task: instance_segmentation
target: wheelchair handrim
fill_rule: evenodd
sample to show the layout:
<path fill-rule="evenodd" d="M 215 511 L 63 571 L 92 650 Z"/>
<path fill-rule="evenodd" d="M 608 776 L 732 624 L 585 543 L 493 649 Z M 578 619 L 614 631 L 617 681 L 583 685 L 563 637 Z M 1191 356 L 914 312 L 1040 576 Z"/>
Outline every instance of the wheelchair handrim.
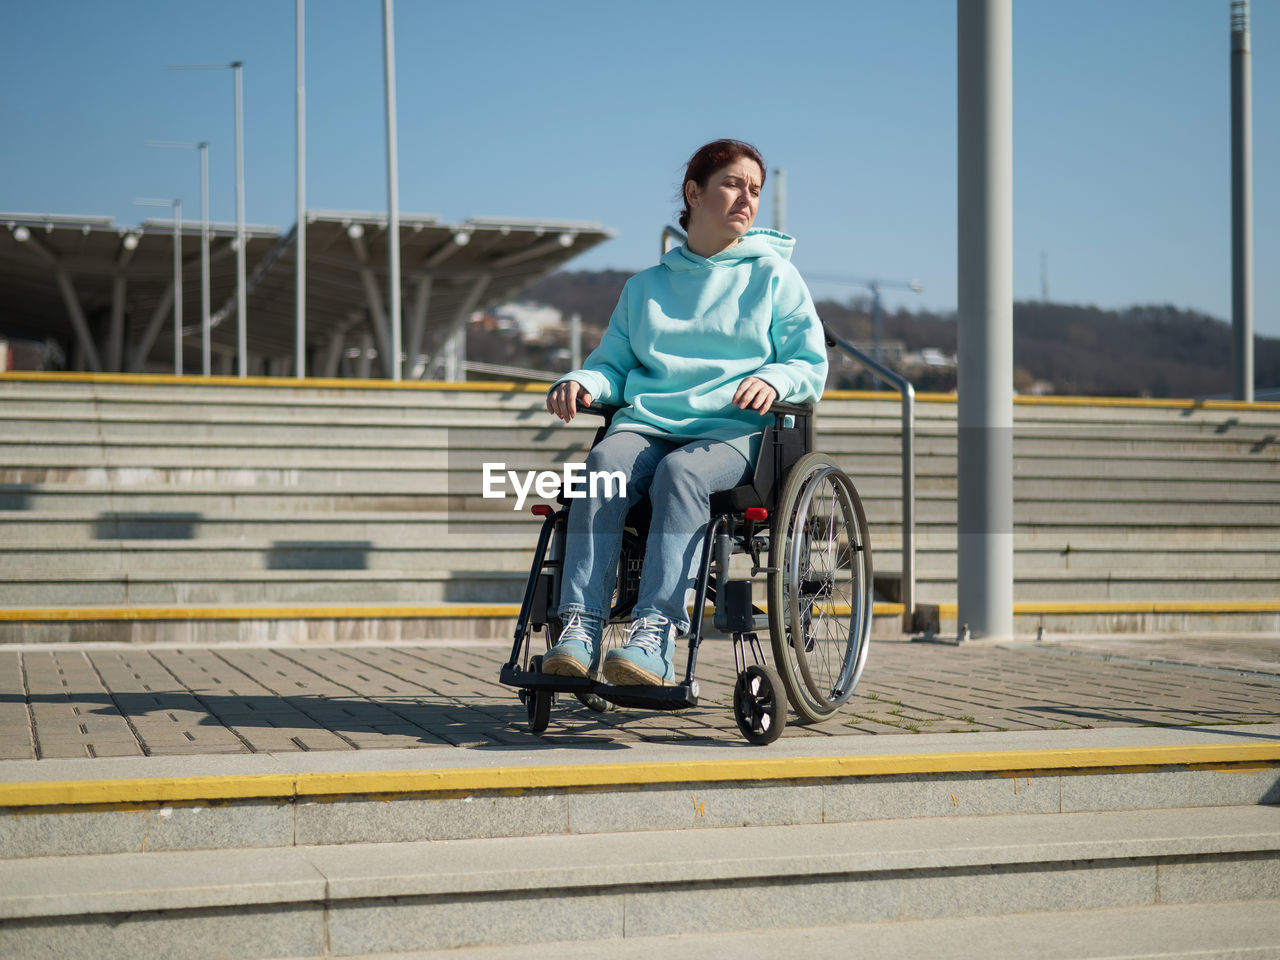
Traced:
<path fill-rule="evenodd" d="M 795 660 L 806 687 L 819 702 L 833 708 L 847 701 L 852 694 L 865 662 L 871 602 L 870 569 L 865 549 L 855 550 L 851 541 L 844 548 L 848 555 L 847 574 L 838 581 L 848 587 L 849 629 L 843 639 L 844 653 L 833 684 L 819 683 L 807 652 L 808 625 L 817 617 L 824 623 L 830 622 L 844 603 L 802 603 L 802 553 L 808 561 L 809 537 L 806 531 L 793 528 L 788 533 L 787 595 L 793 644 L 797 644 Z M 837 515 L 842 518 L 845 530 L 865 531 L 865 522 L 848 478 L 838 468 L 828 465 L 817 470 L 807 481 L 794 511 L 797 522 L 808 523 L 815 496 L 820 490 L 829 489 L 835 502 L 828 516 L 828 524 L 834 523 Z M 836 531 L 828 528 L 826 540 L 829 546 L 828 560 L 833 560 Z M 839 564 L 829 563 L 826 574 L 834 585 Z M 829 647 L 834 640 L 818 638 L 813 647 L 816 652 L 819 643 Z M 858 596 L 859 579 L 866 585 L 864 595 Z M 864 577 L 858 577 L 860 566 Z"/>

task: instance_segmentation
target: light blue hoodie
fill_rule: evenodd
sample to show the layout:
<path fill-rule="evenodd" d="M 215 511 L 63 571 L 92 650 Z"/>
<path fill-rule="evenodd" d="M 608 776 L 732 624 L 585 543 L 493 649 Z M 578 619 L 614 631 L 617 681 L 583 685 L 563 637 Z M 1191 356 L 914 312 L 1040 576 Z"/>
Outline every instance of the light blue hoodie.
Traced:
<path fill-rule="evenodd" d="M 828 370 L 822 329 L 811 296 L 790 259 L 795 240 L 779 232 L 753 228 L 729 249 L 705 259 L 682 245 L 663 256 L 660 263 L 628 279 L 600 344 L 587 358 L 583 367 L 560 379 L 578 381 L 597 403 L 628 406 L 615 416 L 610 433 L 623 430 L 666 436 L 727 441 L 754 463 L 762 430 L 771 417 L 735 407 L 731 401 L 741 381 L 752 375 L 772 385 L 781 401 L 814 402 L 820 397 Z"/>

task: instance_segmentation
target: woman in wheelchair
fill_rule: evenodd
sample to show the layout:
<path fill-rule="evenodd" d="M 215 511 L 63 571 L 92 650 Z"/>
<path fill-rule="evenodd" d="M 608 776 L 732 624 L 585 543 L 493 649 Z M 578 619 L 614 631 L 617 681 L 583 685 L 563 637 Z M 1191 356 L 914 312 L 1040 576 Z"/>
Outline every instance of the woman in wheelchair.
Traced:
<path fill-rule="evenodd" d="M 670 685 L 675 683 L 674 640 L 691 629 L 685 601 L 699 566 L 712 493 L 737 487 L 751 475 L 770 407 L 777 401 L 811 403 L 820 397 L 828 370 L 823 331 L 808 290 L 790 260 L 794 239 L 775 231 L 752 229 L 767 168 L 755 147 L 737 140 L 718 140 L 701 147 L 689 161 L 683 181 L 684 210 L 679 217 L 688 241 L 627 282 L 600 344 L 584 363 L 550 388 L 546 408 L 568 423 L 583 403 L 619 406 L 604 437 L 588 454 L 587 472 L 623 473 L 626 496 L 596 496 L 575 500 L 569 512 L 558 614 L 562 624 L 557 643 L 542 660 L 542 673 L 570 677 L 595 677 L 602 670 L 606 682 L 618 685 Z M 626 642 L 601 660 L 601 635 L 608 616 L 627 512 L 647 495 L 653 509 L 638 593 Z"/>

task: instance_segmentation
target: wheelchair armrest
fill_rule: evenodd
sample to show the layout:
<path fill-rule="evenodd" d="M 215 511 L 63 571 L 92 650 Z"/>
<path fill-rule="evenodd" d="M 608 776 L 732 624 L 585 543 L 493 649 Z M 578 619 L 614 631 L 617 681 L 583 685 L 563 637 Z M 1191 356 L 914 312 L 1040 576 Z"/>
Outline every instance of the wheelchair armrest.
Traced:
<path fill-rule="evenodd" d="M 620 405 L 609 405 L 597 403 L 593 401 L 590 405 L 586 405 L 579 401 L 578 404 L 578 412 L 602 417 L 605 422 L 605 427 L 611 425 L 613 418 L 617 412 L 626 408 Z"/>
<path fill-rule="evenodd" d="M 800 404 L 776 401 L 770 407 L 769 413 L 773 414 L 778 417 L 789 415 L 806 416 L 813 414 L 814 404 Z"/>

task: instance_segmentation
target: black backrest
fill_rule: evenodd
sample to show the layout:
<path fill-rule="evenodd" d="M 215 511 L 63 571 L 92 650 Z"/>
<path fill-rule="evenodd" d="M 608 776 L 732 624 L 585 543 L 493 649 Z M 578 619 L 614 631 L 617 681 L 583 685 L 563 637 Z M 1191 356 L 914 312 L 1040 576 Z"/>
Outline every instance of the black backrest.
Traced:
<path fill-rule="evenodd" d="M 788 471 L 806 453 L 813 448 L 813 406 L 775 402 L 769 410 L 775 421 L 765 428 L 751 483 L 714 494 L 711 499 L 711 514 L 741 511 L 751 506 L 762 506 L 773 509 Z M 784 425 L 788 416 L 794 420 L 791 426 Z"/>

